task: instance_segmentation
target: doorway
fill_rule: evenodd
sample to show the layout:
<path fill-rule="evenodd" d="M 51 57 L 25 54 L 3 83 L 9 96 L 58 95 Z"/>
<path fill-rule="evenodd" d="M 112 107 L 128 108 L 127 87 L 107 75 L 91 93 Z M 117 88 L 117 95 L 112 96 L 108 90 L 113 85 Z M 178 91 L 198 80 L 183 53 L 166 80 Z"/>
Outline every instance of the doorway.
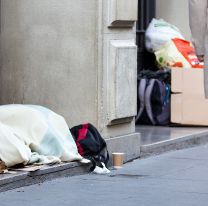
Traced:
<path fill-rule="evenodd" d="M 136 37 L 138 49 L 137 58 L 137 67 L 138 71 L 140 71 L 146 69 L 154 69 L 155 67 L 155 58 L 154 54 L 148 53 L 145 48 L 145 32 L 148 26 L 152 19 L 153 18 L 155 17 L 156 13 L 156 0 L 138 0 L 138 18 L 136 32 Z"/>

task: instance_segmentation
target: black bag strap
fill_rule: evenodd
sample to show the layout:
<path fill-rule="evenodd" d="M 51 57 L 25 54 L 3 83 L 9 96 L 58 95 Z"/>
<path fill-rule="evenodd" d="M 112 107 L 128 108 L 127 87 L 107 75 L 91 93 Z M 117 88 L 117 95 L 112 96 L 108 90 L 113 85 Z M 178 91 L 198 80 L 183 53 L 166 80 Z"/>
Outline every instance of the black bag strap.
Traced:
<path fill-rule="evenodd" d="M 102 161 L 101 156 L 103 158 L 104 162 L 103 162 L 106 166 L 106 168 L 109 160 L 109 153 L 107 149 L 107 145 L 100 151 L 106 150 L 104 151 L 106 155 L 101 154 L 99 155 L 100 157 L 100 161 Z"/>

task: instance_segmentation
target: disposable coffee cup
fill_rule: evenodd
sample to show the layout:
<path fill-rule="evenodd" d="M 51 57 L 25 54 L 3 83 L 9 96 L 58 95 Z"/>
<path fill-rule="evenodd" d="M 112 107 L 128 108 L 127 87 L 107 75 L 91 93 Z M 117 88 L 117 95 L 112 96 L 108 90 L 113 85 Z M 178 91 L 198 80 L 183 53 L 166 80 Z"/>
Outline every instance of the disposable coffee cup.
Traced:
<path fill-rule="evenodd" d="M 112 153 L 113 167 L 116 169 L 122 168 L 124 159 L 124 153 Z"/>

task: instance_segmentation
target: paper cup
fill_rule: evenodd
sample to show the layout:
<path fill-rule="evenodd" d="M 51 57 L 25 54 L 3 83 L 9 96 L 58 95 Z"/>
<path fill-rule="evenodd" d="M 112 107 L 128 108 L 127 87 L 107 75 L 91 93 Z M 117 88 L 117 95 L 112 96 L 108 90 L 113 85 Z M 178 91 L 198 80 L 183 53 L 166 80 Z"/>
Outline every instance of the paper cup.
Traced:
<path fill-rule="evenodd" d="M 124 159 L 124 153 L 112 153 L 113 167 L 116 169 L 122 168 Z"/>

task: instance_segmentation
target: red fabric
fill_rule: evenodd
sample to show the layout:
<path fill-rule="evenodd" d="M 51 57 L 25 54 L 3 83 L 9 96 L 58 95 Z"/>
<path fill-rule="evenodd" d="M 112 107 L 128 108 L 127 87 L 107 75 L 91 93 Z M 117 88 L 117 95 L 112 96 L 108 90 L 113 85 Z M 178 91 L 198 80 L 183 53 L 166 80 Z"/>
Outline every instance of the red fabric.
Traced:
<path fill-rule="evenodd" d="M 193 68 L 204 68 L 204 66 L 200 64 L 200 63 L 196 55 L 196 53 L 194 47 L 192 47 L 192 45 L 188 41 L 176 38 L 171 40 L 173 41 L 175 45 L 178 50 L 183 56 L 190 64 L 192 67 Z M 177 66 L 179 66 L 178 64 Z"/>
<path fill-rule="evenodd" d="M 81 140 L 85 139 L 86 137 L 89 125 L 90 124 L 83 124 L 83 126 L 78 132 L 78 137 L 76 142 L 79 154 L 82 156 L 83 156 L 84 152 L 84 150 L 80 143 L 78 142 Z"/>

